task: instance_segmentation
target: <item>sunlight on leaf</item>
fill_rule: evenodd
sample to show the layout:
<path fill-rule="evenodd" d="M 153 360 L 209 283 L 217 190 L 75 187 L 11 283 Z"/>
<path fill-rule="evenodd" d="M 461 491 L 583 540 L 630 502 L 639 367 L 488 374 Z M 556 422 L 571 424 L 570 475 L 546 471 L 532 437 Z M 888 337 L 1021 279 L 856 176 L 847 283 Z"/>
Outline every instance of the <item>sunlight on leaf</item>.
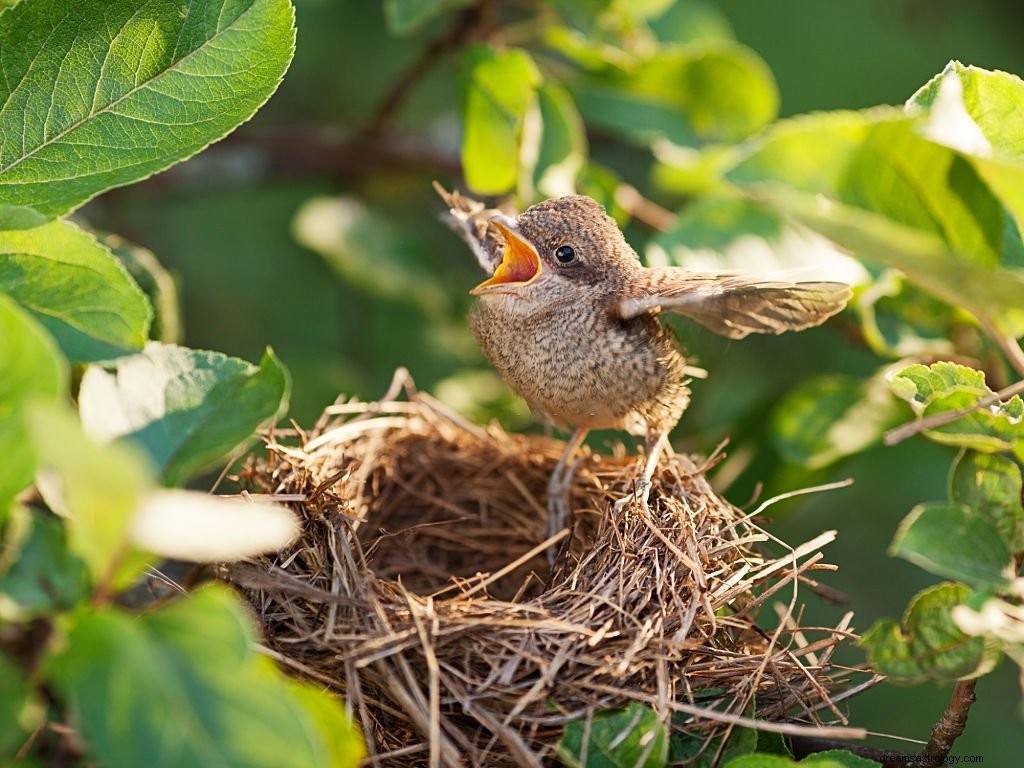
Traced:
<path fill-rule="evenodd" d="M 117 588 L 130 585 L 145 567 L 146 558 L 128 547 L 130 525 L 143 496 L 152 484 L 152 469 L 142 454 L 130 446 L 116 443 L 101 446 L 86 437 L 75 414 L 68 409 L 37 405 L 26 412 L 29 431 L 39 459 L 40 472 L 37 478 L 37 487 L 50 508 L 67 519 L 69 548 L 86 562 L 94 584 L 110 584 Z"/>
<path fill-rule="evenodd" d="M 93 439 L 106 441 L 123 436 L 143 447 L 167 485 L 174 486 L 222 461 L 230 452 L 252 439 L 256 430 L 285 409 L 290 388 L 287 371 L 269 349 L 258 366 L 215 352 L 195 350 L 152 342 L 140 354 L 120 358 L 107 366 L 91 365 L 83 376 L 78 397 L 83 426 Z"/>
<path fill-rule="evenodd" d="M 0 232 L 0 293 L 6 293 L 30 312 L 53 336 L 71 362 L 87 362 L 112 357 L 140 349 L 146 340 L 152 317 L 152 310 L 145 296 L 120 262 L 95 237 L 68 221 L 55 221 L 32 229 Z"/>
<path fill-rule="evenodd" d="M 477 45 L 465 51 L 460 81 L 464 131 L 461 156 L 466 183 L 476 194 L 491 195 L 507 192 L 515 187 L 522 161 L 524 126 L 528 111 L 536 105 L 537 91 L 542 79 L 539 69 L 526 51 L 515 49 L 500 51 L 487 46 Z"/>
<path fill-rule="evenodd" d="M 12 501 L 19 492 L 31 483 L 35 467 L 35 458 L 21 418 L 21 411 L 27 403 L 34 401 L 56 401 L 67 389 L 69 374 L 66 362 L 61 356 L 53 340 L 36 320 L 0 292 L 0 417 L 0 454 L 3 458 L 3 469 L 0 473 L 0 527 L 2 527 Z"/>

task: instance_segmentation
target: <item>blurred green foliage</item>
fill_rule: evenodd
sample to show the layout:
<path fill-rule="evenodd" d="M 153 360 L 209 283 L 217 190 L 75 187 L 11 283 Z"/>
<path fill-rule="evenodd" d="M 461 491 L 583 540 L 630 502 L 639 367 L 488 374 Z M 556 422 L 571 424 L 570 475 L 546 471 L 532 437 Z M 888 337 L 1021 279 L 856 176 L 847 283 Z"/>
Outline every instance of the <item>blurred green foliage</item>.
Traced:
<path fill-rule="evenodd" d="M 1019 148 L 970 100 L 999 78 L 966 74 L 963 105 L 987 138 L 1009 156 L 991 156 L 927 136 L 927 120 L 896 108 L 776 120 L 802 112 L 916 102 L 934 112 L 942 81 L 932 78 L 951 59 L 1024 74 L 1023 15 L 1014 2 L 883 2 L 828 4 L 797 0 L 758 4 L 736 0 L 510 3 L 297 0 L 298 40 L 294 65 L 275 98 L 243 129 L 209 151 L 150 182 L 107 194 L 81 211 L 84 221 L 154 249 L 181 285 L 186 342 L 254 359 L 271 343 L 294 375 L 293 418 L 307 424 L 340 392 L 369 399 L 383 392 L 395 366 L 407 366 L 418 382 L 479 419 L 495 417 L 518 429 L 531 421 L 482 360 L 466 331 L 467 290 L 480 279 L 474 260 L 443 226 L 428 182 L 467 183 L 478 193 L 510 193 L 518 205 L 575 188 L 604 201 L 645 257 L 699 266 L 806 272 L 812 266 L 863 284 L 852 310 L 827 329 L 734 344 L 681 324 L 684 342 L 712 378 L 695 384 L 694 401 L 673 438 L 676 449 L 708 451 L 728 436 L 730 457 L 716 475 L 736 503 L 852 475 L 855 488 L 773 506 L 776 533 L 791 542 L 835 526 L 841 534 L 830 554 L 841 569 L 829 583 L 847 593 L 863 630 L 881 616 L 901 615 L 914 592 L 931 585 L 928 575 L 883 552 L 906 512 L 923 501 L 944 498 L 953 450 L 919 439 L 887 449 L 879 434 L 902 416 L 881 385 L 890 366 L 908 355 L 955 357 L 989 373 L 993 389 L 1011 382 L 1013 375 L 982 323 L 1019 336 L 1021 283 Z M 939 714 L 945 694 L 915 695 L 886 686 L 851 702 L 852 721 L 878 731 L 923 736 Z M 959 754 L 1007 755 L 1018 727 L 1008 675 L 985 678 Z M 630 185 L 675 218 L 664 233 L 620 195 Z M 865 260 L 851 264 L 824 236 Z M 623 437 L 601 433 L 590 439 L 599 447 Z M 827 623 L 840 608 L 812 606 Z M 764 141 L 744 146 L 741 141 L 767 127 Z M 878 168 L 892 174 L 891 184 L 878 183 Z M 816 204 L 821 193 L 835 201 L 827 210 Z"/>

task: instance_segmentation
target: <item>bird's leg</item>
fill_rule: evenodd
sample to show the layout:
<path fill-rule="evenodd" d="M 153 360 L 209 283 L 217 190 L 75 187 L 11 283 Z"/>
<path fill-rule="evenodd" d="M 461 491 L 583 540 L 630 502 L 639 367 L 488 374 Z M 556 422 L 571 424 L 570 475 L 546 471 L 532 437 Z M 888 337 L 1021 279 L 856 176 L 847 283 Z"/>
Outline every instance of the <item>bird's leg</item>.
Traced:
<path fill-rule="evenodd" d="M 563 529 L 566 522 L 568 503 L 568 497 L 575 471 L 575 465 L 570 462 L 573 455 L 585 438 L 589 429 L 581 426 L 576 428 L 566 445 L 564 450 L 549 480 L 547 488 L 548 498 L 548 507 L 547 536 L 551 536 Z"/>
<path fill-rule="evenodd" d="M 632 499 L 637 498 L 645 515 L 649 513 L 649 497 L 652 486 L 652 479 L 662 453 L 668 443 L 668 432 L 652 431 L 646 435 L 646 450 L 647 456 L 642 475 L 631 494 L 615 502 L 613 509 L 615 513 L 621 513 L 629 504 Z"/>

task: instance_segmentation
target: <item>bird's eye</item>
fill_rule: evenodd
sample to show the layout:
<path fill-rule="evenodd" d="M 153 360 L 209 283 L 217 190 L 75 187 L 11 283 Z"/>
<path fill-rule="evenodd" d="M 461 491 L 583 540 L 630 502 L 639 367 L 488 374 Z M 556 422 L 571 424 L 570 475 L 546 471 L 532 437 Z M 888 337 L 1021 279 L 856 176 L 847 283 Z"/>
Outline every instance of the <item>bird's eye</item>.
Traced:
<path fill-rule="evenodd" d="M 577 255 L 573 247 L 569 245 L 561 245 L 555 249 L 554 256 L 557 262 L 562 265 L 567 265 L 572 263 L 577 260 Z"/>

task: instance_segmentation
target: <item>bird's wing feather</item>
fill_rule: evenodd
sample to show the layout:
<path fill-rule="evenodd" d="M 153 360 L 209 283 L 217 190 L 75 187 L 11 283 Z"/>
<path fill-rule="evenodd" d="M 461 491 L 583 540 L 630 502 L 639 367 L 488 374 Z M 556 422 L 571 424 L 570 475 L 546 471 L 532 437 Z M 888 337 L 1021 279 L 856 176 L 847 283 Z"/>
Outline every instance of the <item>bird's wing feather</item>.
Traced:
<path fill-rule="evenodd" d="M 751 333 L 774 334 L 816 326 L 843 309 L 851 294 L 849 286 L 839 282 L 772 282 L 737 275 L 691 272 L 678 267 L 657 267 L 643 270 L 641 278 L 633 282 L 628 294 L 617 301 L 616 311 L 624 320 L 659 311 L 676 312 L 692 319 L 719 334 L 734 339 L 742 338 Z"/>

